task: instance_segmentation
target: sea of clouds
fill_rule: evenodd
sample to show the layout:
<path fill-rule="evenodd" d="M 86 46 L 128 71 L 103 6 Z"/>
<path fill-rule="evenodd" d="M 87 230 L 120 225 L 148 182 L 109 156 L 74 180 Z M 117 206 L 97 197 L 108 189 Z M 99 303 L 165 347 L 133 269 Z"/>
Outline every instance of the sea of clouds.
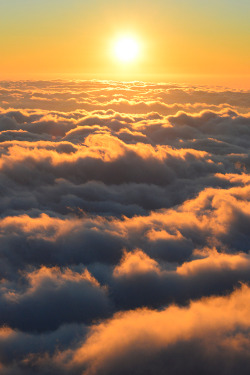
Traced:
<path fill-rule="evenodd" d="M 127 83 L 104 81 L 21 81 L 0 83 L 0 369 L 1 375 L 214 375 L 249 375 L 250 369 L 250 91 L 171 84 Z"/>

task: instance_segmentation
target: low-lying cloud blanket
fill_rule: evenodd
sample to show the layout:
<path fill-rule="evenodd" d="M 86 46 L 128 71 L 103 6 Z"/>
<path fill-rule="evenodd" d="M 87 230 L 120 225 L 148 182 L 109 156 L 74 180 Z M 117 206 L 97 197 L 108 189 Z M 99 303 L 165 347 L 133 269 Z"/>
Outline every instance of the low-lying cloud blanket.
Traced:
<path fill-rule="evenodd" d="M 0 336 L 0 372 L 4 375 L 141 375 L 189 375 L 236 374 L 249 375 L 250 371 L 250 91 L 171 84 L 154 84 L 139 82 L 124 83 L 109 81 L 21 81 L 0 83 Z"/>

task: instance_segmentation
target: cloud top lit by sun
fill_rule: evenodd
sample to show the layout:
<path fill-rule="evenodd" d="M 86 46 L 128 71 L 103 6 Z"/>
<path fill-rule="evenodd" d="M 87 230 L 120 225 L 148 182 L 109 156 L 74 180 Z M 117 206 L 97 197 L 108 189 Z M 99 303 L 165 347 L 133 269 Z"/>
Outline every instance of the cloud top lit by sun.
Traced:
<path fill-rule="evenodd" d="M 114 47 L 114 51 L 116 58 L 120 61 L 124 63 L 132 62 L 133 61 L 138 57 L 139 51 L 139 45 L 136 39 L 130 36 L 124 36 L 116 40 Z"/>

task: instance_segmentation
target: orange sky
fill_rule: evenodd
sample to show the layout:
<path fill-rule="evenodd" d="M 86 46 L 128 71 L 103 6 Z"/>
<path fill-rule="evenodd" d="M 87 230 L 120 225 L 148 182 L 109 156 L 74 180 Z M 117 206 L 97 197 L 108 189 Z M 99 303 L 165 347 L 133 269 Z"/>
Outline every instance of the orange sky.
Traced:
<path fill-rule="evenodd" d="M 1 59 L 0 63 L 1 79 L 48 79 L 53 78 L 140 80 L 165 81 L 163 80 L 219 84 L 248 88 L 250 83 L 250 54 L 249 50 L 250 34 L 248 22 L 250 13 L 249 1 L 244 0 L 221 0 L 219 4 L 213 0 L 206 4 L 197 0 L 183 0 L 176 3 L 168 1 L 129 1 L 122 3 L 109 0 L 105 1 L 95 0 L 90 3 L 78 0 L 56 0 L 50 1 L 10 0 L 0 2 L 0 27 Z M 116 38 L 128 33 L 138 39 L 140 50 L 138 58 L 133 64 L 123 65 L 118 61 L 114 53 L 113 45 Z"/>

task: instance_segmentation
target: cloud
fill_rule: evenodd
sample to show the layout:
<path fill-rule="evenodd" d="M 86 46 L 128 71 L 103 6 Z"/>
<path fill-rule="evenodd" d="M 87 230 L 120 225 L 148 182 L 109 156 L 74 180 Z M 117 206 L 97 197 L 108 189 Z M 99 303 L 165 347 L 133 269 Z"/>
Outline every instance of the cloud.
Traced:
<path fill-rule="evenodd" d="M 92 326 L 86 337 L 82 334 L 82 340 L 78 335 L 78 341 L 68 349 L 64 348 L 65 342 L 70 342 L 71 338 L 70 333 L 74 331 L 74 327 L 67 326 L 56 332 L 63 337 L 68 335 L 68 339 L 64 338 L 64 343 L 57 352 L 50 351 L 54 338 L 52 333 L 41 336 L 47 339 L 48 352 L 37 352 L 37 336 L 24 335 L 6 328 L 1 329 L 0 344 L 5 343 L 5 348 L 1 358 L 3 374 L 13 373 L 46 374 L 52 371 L 54 374 L 69 373 L 89 375 L 102 374 L 114 374 L 141 373 L 148 374 L 164 372 L 167 368 L 170 374 L 181 374 L 187 372 L 195 374 L 203 373 L 211 374 L 217 371 L 233 374 L 240 372 L 247 375 L 249 371 L 249 287 L 244 285 L 239 289 L 234 291 L 229 297 L 213 297 L 195 302 L 184 308 L 173 305 L 160 311 L 152 310 L 145 308 L 116 314 L 112 318 Z M 12 362 L 8 356 L 9 350 L 16 346 L 17 360 Z M 32 356 L 25 357 L 25 350 L 29 351 L 33 344 Z M 25 345 L 19 348 L 22 341 Z"/>
<path fill-rule="evenodd" d="M 111 305 L 108 298 L 106 289 L 101 287 L 97 280 L 86 270 L 82 273 L 74 272 L 70 269 L 66 269 L 62 271 L 58 268 L 49 268 L 44 266 L 32 272 L 25 274 L 26 283 L 15 290 L 12 284 L 12 288 L 8 288 L 8 282 L 2 282 L 2 292 L 0 300 L 1 310 L 1 323 L 25 331 L 32 331 L 39 332 L 55 330 L 63 324 L 76 323 L 91 323 L 92 320 L 105 317 L 111 311 Z"/>
<path fill-rule="evenodd" d="M 169 84 L 80 81 L 0 82 L 0 85 L 0 285 L 0 372 L 5 375 L 42 374 L 64 374 L 107 375 L 168 373 L 176 375 L 180 374 L 249 373 L 248 306 L 249 293 L 250 205 L 250 130 L 249 91 Z"/>
<path fill-rule="evenodd" d="M 249 342 L 248 334 L 249 326 L 249 288 L 245 286 L 243 288 L 235 292 L 229 297 L 219 297 L 192 303 L 189 307 L 182 309 L 172 306 L 162 311 L 153 311 L 145 309 L 118 314 L 112 319 L 92 328 L 90 335 L 80 348 L 74 352 L 70 365 L 75 366 L 82 369 L 84 374 L 125 374 L 129 372 L 149 374 L 163 372 L 167 367 L 169 374 L 180 374 L 186 371 L 196 374 L 203 372 L 210 374 L 214 371 L 225 371 L 233 375 L 237 369 L 246 374 L 249 369 L 249 362 L 248 358 Z"/>

